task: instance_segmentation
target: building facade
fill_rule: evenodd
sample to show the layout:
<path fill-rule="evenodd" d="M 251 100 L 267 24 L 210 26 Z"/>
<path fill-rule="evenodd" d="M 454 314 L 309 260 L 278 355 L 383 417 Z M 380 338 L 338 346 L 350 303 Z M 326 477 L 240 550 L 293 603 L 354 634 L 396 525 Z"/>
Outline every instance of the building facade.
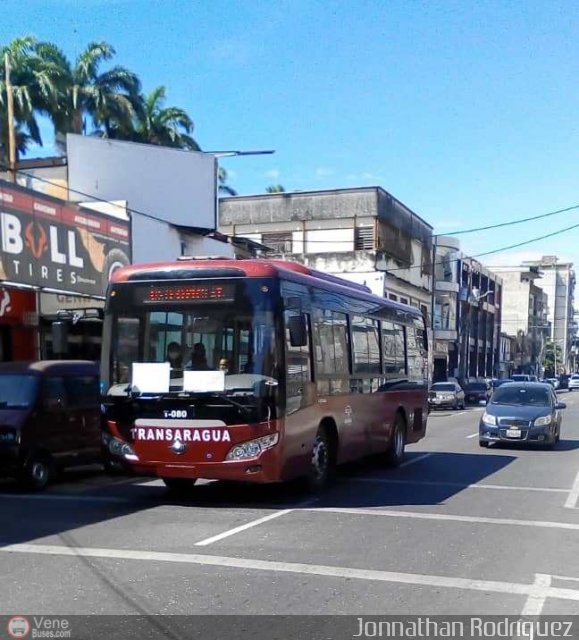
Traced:
<path fill-rule="evenodd" d="M 542 288 L 542 274 L 537 267 L 504 267 L 496 269 L 503 281 L 502 331 L 514 340 L 514 372 L 538 375 L 542 375 L 542 363 L 544 350 L 550 329 L 548 318 L 549 299 L 548 295 Z"/>
<path fill-rule="evenodd" d="M 556 256 L 544 256 L 541 260 L 524 262 L 523 267 L 528 268 L 532 267 L 537 268 L 541 275 L 541 287 L 548 297 L 548 312 L 547 317 L 549 325 L 550 337 L 555 346 L 561 349 L 563 363 L 562 368 L 564 373 L 570 372 L 572 368 L 572 346 L 576 331 L 574 319 L 574 302 L 575 276 L 572 263 L 566 262 L 560 262 Z"/>
<path fill-rule="evenodd" d="M 375 294 L 420 308 L 425 318 L 429 318 L 431 310 L 432 256 L 432 227 L 402 203 L 379 187 L 304 192 L 282 193 L 220 198 L 219 230 L 228 236 L 245 237 L 271 248 L 270 256 L 294 260 L 321 271 L 337 275 L 368 286 Z"/>
<path fill-rule="evenodd" d="M 433 320 L 433 355 L 434 359 L 433 380 L 439 382 L 453 377 L 461 381 L 477 378 L 488 378 L 498 376 L 500 371 L 500 347 L 502 288 L 502 279 L 476 261 L 462 254 L 457 238 L 438 236 L 434 250 Z"/>

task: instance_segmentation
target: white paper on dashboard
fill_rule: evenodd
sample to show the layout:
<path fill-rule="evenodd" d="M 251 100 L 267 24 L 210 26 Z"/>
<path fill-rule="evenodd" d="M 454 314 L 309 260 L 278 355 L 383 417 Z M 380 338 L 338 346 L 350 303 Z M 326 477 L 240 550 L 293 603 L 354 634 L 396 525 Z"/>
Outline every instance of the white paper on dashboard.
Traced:
<path fill-rule="evenodd" d="M 225 389 L 225 372 L 221 371 L 184 371 L 183 390 L 191 392 L 223 392 Z"/>
<path fill-rule="evenodd" d="M 144 393 L 168 393 L 170 386 L 170 363 L 164 362 L 162 363 L 132 363 L 132 390 Z"/>

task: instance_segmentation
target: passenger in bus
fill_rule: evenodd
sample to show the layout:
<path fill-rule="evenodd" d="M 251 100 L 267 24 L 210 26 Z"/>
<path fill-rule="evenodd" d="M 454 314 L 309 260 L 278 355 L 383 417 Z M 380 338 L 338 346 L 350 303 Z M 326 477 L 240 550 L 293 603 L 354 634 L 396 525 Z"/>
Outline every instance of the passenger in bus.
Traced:
<path fill-rule="evenodd" d="M 210 370 L 207 360 L 205 346 L 200 342 L 194 344 L 190 362 L 188 368 L 191 368 L 193 370 Z"/>
<path fill-rule="evenodd" d="M 229 372 L 229 362 L 227 358 L 221 358 L 219 362 L 219 370 L 224 372 L 226 376 Z"/>
<path fill-rule="evenodd" d="M 181 346 L 176 342 L 174 341 L 168 344 L 167 351 L 167 355 L 166 360 L 169 362 L 172 369 L 182 369 L 182 351 Z"/>

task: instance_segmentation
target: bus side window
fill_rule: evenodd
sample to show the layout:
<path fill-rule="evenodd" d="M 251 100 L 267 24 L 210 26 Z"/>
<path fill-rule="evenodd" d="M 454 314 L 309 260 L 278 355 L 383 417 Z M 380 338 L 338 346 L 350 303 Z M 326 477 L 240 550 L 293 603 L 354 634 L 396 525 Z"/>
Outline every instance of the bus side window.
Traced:
<path fill-rule="evenodd" d="M 414 382 L 421 383 L 425 382 L 425 370 L 424 365 L 426 353 L 424 347 L 424 337 L 422 332 L 414 326 L 406 326 L 406 332 L 407 354 L 409 379 Z"/>
<path fill-rule="evenodd" d="M 285 310 L 285 317 L 286 368 L 286 391 L 288 412 L 294 411 L 307 402 L 306 393 L 308 389 L 308 385 L 312 380 L 309 315 L 305 314 L 306 324 L 306 345 L 302 346 L 292 346 L 289 326 L 291 322 L 290 318 L 299 314 L 299 311 Z"/>

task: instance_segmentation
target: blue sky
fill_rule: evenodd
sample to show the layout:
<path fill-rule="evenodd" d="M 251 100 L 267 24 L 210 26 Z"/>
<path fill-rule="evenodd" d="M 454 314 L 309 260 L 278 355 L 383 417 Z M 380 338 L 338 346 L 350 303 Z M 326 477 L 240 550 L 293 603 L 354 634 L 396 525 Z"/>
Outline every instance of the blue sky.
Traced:
<path fill-rule="evenodd" d="M 162 0 L 26 0 L 2 0 L 1 43 L 25 32 L 57 43 L 72 57 L 90 40 L 107 40 L 117 48 L 117 61 L 139 73 L 146 91 L 165 83 L 169 103 L 186 108 L 196 122 L 196 137 L 204 149 L 276 149 L 275 156 L 238 158 L 222 161 L 231 175 L 230 183 L 241 193 L 260 193 L 270 184 L 281 183 L 288 191 L 380 184 L 437 228 L 440 233 L 531 215 L 579 204 L 579 4 L 566 1 L 416 1 L 346 0 L 339 2 L 308 0 Z M 579 209 L 541 222 L 462 237 L 463 248 L 473 254 L 520 241 L 579 222 Z M 579 229 L 504 256 L 486 258 L 487 264 L 501 264 L 552 252 L 579 262 Z"/>

